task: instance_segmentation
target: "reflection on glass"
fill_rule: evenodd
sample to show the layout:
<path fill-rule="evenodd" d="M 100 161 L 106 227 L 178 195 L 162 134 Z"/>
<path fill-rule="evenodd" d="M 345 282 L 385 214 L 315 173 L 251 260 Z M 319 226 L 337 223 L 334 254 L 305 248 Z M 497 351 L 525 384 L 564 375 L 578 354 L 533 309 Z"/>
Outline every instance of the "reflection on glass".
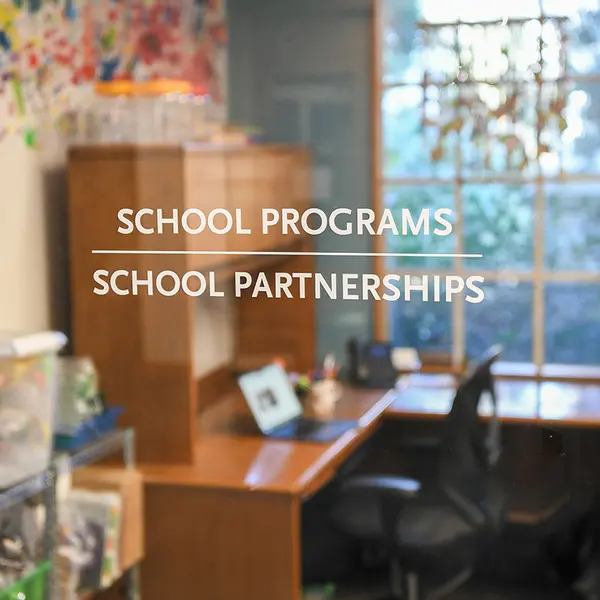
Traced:
<path fill-rule="evenodd" d="M 600 287 L 596 284 L 566 283 L 546 284 L 545 293 L 545 353 L 547 363 L 560 364 L 575 364 L 584 365 L 600 363 Z"/>
<path fill-rule="evenodd" d="M 471 184 L 463 187 L 463 215 L 464 247 L 466 253 L 483 254 L 482 258 L 465 263 L 467 267 L 475 269 L 514 270 L 528 271 L 532 269 L 533 259 L 533 203 L 535 188 L 527 185 Z"/>
<path fill-rule="evenodd" d="M 515 281 L 508 281 L 483 285 L 485 299 L 479 304 L 465 304 L 466 334 L 466 341 L 467 353 L 469 357 L 474 357 L 483 353 L 486 349 L 495 344 L 502 344 L 503 348 L 502 360 L 513 362 L 530 362 L 532 358 L 532 285 L 528 283 L 519 283 Z"/>
<path fill-rule="evenodd" d="M 401 300 L 390 303 L 389 314 L 393 345 L 403 347 L 411 347 L 421 351 L 449 353 L 452 347 L 452 304 L 448 302 L 422 302 L 422 295 L 412 294 L 409 302 Z M 429 298 L 434 296 L 433 283 L 430 287 Z M 440 294 L 445 295 L 445 291 L 443 288 Z"/>
<path fill-rule="evenodd" d="M 546 202 L 545 227 L 545 268 L 551 271 L 561 270 L 568 271 L 600 271 L 600 265 L 600 201 L 599 203 L 600 191 L 595 184 L 569 183 L 571 184 L 547 184 L 545 190 Z"/>
<path fill-rule="evenodd" d="M 386 235 L 386 252 L 408 254 L 447 254 L 455 252 L 455 238 L 454 234 L 444 236 L 432 234 L 434 230 L 442 227 L 434 220 L 435 212 L 439 209 L 446 209 L 453 210 L 454 202 L 452 187 L 448 186 L 394 186 L 384 189 L 384 206 L 391 209 L 399 229 L 403 220 L 403 214 L 410 214 L 416 230 L 420 225 L 419 232 L 408 230 L 406 235 Z M 416 257 L 392 257 L 388 259 L 387 268 L 392 271 L 404 268 L 419 268 L 440 269 L 452 267 L 452 258 L 430 256 L 424 257 Z M 444 219 L 454 222 L 454 215 L 444 215 Z M 429 234 L 425 234 L 425 223 L 428 223 Z M 425 220 L 419 225 L 421 215 Z"/>

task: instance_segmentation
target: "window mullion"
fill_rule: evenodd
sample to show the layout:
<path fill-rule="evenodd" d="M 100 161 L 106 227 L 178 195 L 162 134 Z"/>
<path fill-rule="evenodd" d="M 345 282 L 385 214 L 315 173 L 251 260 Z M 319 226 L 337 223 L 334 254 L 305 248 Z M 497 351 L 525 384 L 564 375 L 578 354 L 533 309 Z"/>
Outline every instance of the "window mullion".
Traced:
<path fill-rule="evenodd" d="M 465 319 L 465 302 L 460 302 L 454 301 L 452 304 L 452 317 L 453 323 L 452 332 L 452 361 L 453 365 L 458 367 L 462 366 L 465 355 L 466 338 Z M 462 275 L 464 269 L 463 260 L 460 256 L 464 251 L 464 245 L 463 211 L 462 208 L 463 203 L 462 184 L 459 177 L 457 178 L 454 185 L 454 196 L 456 220 L 455 227 L 455 251 L 457 255 L 454 259 L 454 264 L 455 270 L 458 275 Z M 460 154 L 459 150 L 456 154 Z"/>
<path fill-rule="evenodd" d="M 457 255 L 454 259 L 454 267 L 457 274 L 462 275 L 464 268 L 463 260 L 460 255 L 465 252 L 464 233 L 463 202 L 463 185 L 462 181 L 463 161 L 460 134 L 456 135 L 456 175 L 454 183 L 454 208 L 456 217 L 455 232 L 455 251 Z M 464 361 L 466 346 L 465 307 L 465 302 L 452 302 L 452 317 L 453 323 L 452 332 L 452 364 L 456 367 L 461 367 Z M 461 88 L 459 84 L 457 92 L 458 96 L 456 107 L 460 110 Z M 458 51 L 458 38 L 459 34 L 458 26 L 455 30 L 455 42 Z"/>
<path fill-rule="evenodd" d="M 383 2 L 379 0 L 373 0 L 372 45 L 372 79 L 374 91 L 374 104 L 372 108 L 372 131 L 373 173 L 372 177 L 373 207 L 380 216 L 383 211 L 383 205 L 384 189 L 386 184 L 382 144 L 382 103 L 384 94 L 382 66 L 383 56 L 383 43 L 382 39 L 383 23 Z M 375 306 L 373 318 L 373 330 L 374 338 L 381 341 L 390 339 L 389 307 L 387 302 L 375 302 Z M 376 253 L 384 253 L 387 246 L 384 236 L 375 236 L 372 245 L 372 251 Z M 382 276 L 385 269 L 386 261 L 381 257 L 372 258 L 374 270 L 378 275 Z"/>
<path fill-rule="evenodd" d="M 535 204 L 534 241 L 533 299 L 532 306 L 533 316 L 533 354 L 534 364 L 541 368 L 545 360 L 545 337 L 544 332 L 545 327 L 544 284 L 544 236 L 545 206 L 544 185 L 543 180 L 540 176 L 537 186 Z"/>

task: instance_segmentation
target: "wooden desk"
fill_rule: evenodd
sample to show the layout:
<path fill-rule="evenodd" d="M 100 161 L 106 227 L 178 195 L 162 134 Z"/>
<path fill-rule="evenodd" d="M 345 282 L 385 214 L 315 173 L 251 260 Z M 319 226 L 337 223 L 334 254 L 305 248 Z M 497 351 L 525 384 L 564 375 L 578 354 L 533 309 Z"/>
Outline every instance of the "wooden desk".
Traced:
<path fill-rule="evenodd" d="M 575 469 L 583 474 L 594 471 L 600 445 L 589 437 L 585 443 L 581 438 L 581 430 L 600 430 L 600 385 L 582 382 L 574 383 L 517 379 L 498 379 L 496 383 L 500 417 L 504 423 L 529 426 L 510 429 L 503 433 L 504 457 L 501 467 L 503 480 L 511 483 L 506 516 L 513 523 L 532 525 L 546 521 L 563 505 L 572 490 Z M 426 428 L 431 421 L 442 421 L 450 409 L 456 384 L 452 377 L 442 375 L 412 376 L 412 385 L 398 396 L 386 412 L 387 419 L 418 422 Z M 490 416 L 491 406 L 489 398 L 483 398 L 479 411 L 484 418 Z M 564 436 L 557 436 L 544 430 L 563 430 Z"/>
<path fill-rule="evenodd" d="M 455 386 L 445 378 L 446 385 L 425 384 L 421 385 L 417 383 L 398 395 L 387 411 L 386 416 L 390 418 L 409 419 L 441 419 L 449 412 L 455 393 Z M 533 421 L 537 420 L 538 402 L 538 384 L 534 382 L 515 380 L 497 382 L 497 393 L 500 415 L 504 421 Z M 488 417 L 491 413 L 491 400 L 487 397 L 483 397 L 480 407 L 481 416 Z M 435 376 L 430 376 L 433 381 Z"/>
<path fill-rule="evenodd" d="M 333 418 L 358 419 L 358 427 L 330 444 L 303 443 L 270 440 L 254 435 L 239 435 L 240 426 L 245 427 L 247 411 L 239 393 L 232 393 L 209 408 L 200 416 L 200 438 L 196 441 L 194 463 L 189 466 L 148 466 L 144 468 L 146 486 L 147 552 L 142 569 L 143 600 L 162 600 L 168 597 L 197 598 L 208 600 L 299 600 L 301 591 L 301 507 L 303 500 L 323 487 L 335 474 L 340 465 L 369 437 L 395 395 L 381 391 L 360 392 L 350 390 L 339 403 Z"/>
<path fill-rule="evenodd" d="M 496 382 L 500 417 L 505 422 L 536 424 L 541 426 L 566 427 L 600 428 L 600 384 L 588 383 L 574 383 L 547 381 L 531 381 L 520 379 L 501 379 Z M 453 379 L 446 375 L 412 376 L 412 384 L 403 393 L 398 395 L 386 412 L 386 418 L 407 419 L 441 419 L 449 412 L 454 394 L 455 384 Z M 487 397 L 482 400 L 479 413 L 485 418 L 491 414 L 491 401 Z"/>
<path fill-rule="evenodd" d="M 543 424 L 563 427 L 600 428 L 600 384 L 575 384 L 552 382 L 543 382 L 539 388 L 538 418 Z"/>
<path fill-rule="evenodd" d="M 239 393 L 228 394 L 203 412 L 198 423 L 199 435 L 194 448 L 194 463 L 187 466 L 161 465 L 145 467 L 147 530 L 147 557 L 141 570 L 144 600 L 161 600 L 166 597 L 191 597 L 209 600 L 299 600 L 301 587 L 301 507 L 303 502 L 332 479 L 342 463 L 369 437 L 380 419 L 442 419 L 450 407 L 454 391 L 454 379 L 442 375 L 413 377 L 400 392 L 350 390 L 339 403 L 334 418 L 358 419 L 360 425 L 331 444 L 300 443 L 265 439 L 248 430 L 248 435 L 242 435 L 249 422 L 247 409 Z M 499 380 L 498 387 L 501 417 L 508 422 L 539 425 L 578 425 L 600 428 L 600 386 L 520 380 Z M 534 498 L 521 521 L 543 513 L 536 505 L 542 502 Z M 539 467 L 525 464 L 524 454 L 519 454 L 526 479 Z M 484 400 L 481 413 L 489 415 L 489 402 Z M 551 494 L 544 488 L 543 499 Z"/>

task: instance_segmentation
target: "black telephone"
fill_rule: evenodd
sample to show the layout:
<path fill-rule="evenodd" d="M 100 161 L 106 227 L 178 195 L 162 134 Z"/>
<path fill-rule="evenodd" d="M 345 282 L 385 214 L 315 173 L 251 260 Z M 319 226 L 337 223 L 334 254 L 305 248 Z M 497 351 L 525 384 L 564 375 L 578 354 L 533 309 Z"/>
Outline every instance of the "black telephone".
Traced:
<path fill-rule="evenodd" d="M 374 389 L 394 387 L 399 375 L 393 365 L 391 357 L 392 345 L 387 342 L 376 342 L 360 343 L 355 339 L 350 339 L 347 347 L 349 358 L 349 380 L 352 385 Z"/>

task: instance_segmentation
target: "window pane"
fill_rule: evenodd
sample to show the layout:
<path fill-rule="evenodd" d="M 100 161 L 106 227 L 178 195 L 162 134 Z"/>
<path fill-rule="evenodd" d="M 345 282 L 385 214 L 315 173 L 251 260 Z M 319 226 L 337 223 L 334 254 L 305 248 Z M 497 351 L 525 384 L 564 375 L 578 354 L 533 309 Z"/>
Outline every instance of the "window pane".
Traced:
<path fill-rule="evenodd" d="M 452 348 L 452 304 L 448 302 L 432 302 L 434 288 L 433 283 L 429 287 L 429 301 L 423 303 L 421 294 L 415 293 L 411 294 L 410 301 L 401 300 L 390 303 L 389 311 L 390 323 L 390 330 L 392 334 L 392 343 L 397 346 L 415 348 L 420 351 L 450 353 Z M 441 297 L 445 297 L 445 288 L 442 288 Z"/>
<path fill-rule="evenodd" d="M 463 187 L 463 227 L 465 238 L 464 248 L 466 253 L 482 254 L 484 258 L 465 261 L 465 266 L 474 270 L 482 269 L 531 271 L 533 262 L 533 212 L 535 187 L 526 185 L 472 184 Z"/>
<path fill-rule="evenodd" d="M 420 17 L 417 3 L 413 0 L 383 0 L 382 5 L 381 40 L 383 56 L 382 61 L 383 80 L 393 82 L 404 82 L 417 83 L 422 80 L 422 72 L 419 68 L 420 59 L 420 40 L 417 34 L 417 22 Z"/>
<path fill-rule="evenodd" d="M 570 20 L 578 21 L 582 13 L 584 14 L 590 11 L 598 10 L 598 0 L 573 0 L 569 2 L 565 2 L 564 0 L 542 0 L 542 5 L 544 12 L 544 14 L 552 16 L 562 16 L 566 17 Z"/>
<path fill-rule="evenodd" d="M 551 85 L 544 86 L 546 97 L 544 101 L 547 118 L 541 140 L 548 151 L 543 153 L 540 158 L 543 174 L 547 176 L 555 176 L 562 170 L 568 173 L 585 173 L 596 174 L 600 173 L 600 82 L 587 81 L 554 87 L 554 92 Z M 565 107 L 561 114 L 553 114 L 548 106 L 555 101 L 560 105 L 564 103 Z"/>
<path fill-rule="evenodd" d="M 600 27 L 600 3 L 596 0 L 575 0 L 571 2 L 566 2 L 559 0 L 544 0 L 548 5 L 547 14 L 553 13 L 567 17 L 564 28 L 568 42 L 567 50 L 570 72 L 576 74 L 585 74 L 598 73 L 600 65 L 600 39 L 599 35 Z"/>
<path fill-rule="evenodd" d="M 437 0 L 384 0 L 382 15 L 383 65 L 384 81 L 417 83 L 422 80 L 425 71 L 431 79 L 446 80 L 454 78 L 458 73 L 458 63 L 455 50 L 455 26 L 435 27 L 436 24 L 454 23 L 459 20 L 466 22 L 493 21 L 502 20 L 506 17 L 519 19 L 540 16 L 538 0 L 522 0 L 506 8 L 505 3 L 475 2 L 471 0 L 454 0 L 450 3 Z M 509 28 L 491 25 L 484 28 L 480 26 L 469 28 L 480 36 L 480 44 L 471 50 L 490 66 L 494 63 L 487 60 L 488 54 L 495 52 L 494 41 L 509 32 Z M 428 23 L 427 27 L 419 27 L 419 23 Z M 528 44 L 528 39 L 523 36 L 522 41 Z M 532 45 L 536 43 L 535 38 L 530 38 Z M 514 39 L 509 45 L 515 46 Z"/>
<path fill-rule="evenodd" d="M 454 132 L 443 136 L 438 124 L 452 121 L 454 112 L 451 88 L 439 91 L 435 86 L 428 86 L 426 93 L 419 86 L 399 86 L 385 91 L 382 100 L 382 120 L 384 175 L 389 178 L 402 177 L 422 178 L 433 177 L 449 177 L 455 174 L 455 162 L 457 138 Z"/>
<path fill-rule="evenodd" d="M 532 306 L 533 296 L 531 283 L 501 282 L 483 285 L 485 298 L 480 304 L 473 304 L 465 303 L 466 333 L 466 345 L 468 357 L 476 357 L 494 344 L 503 344 L 502 360 L 514 362 L 530 362 L 532 358 Z"/>
<path fill-rule="evenodd" d="M 426 32 L 419 24 L 428 18 L 423 14 L 422 7 L 431 3 L 417 0 L 384 0 L 382 13 L 383 69 L 383 80 L 387 83 L 422 83 L 426 71 L 429 78 L 436 81 L 447 81 L 457 76 L 458 66 L 454 49 L 455 27 L 445 27 Z M 436 10 L 439 14 L 439 5 Z"/>
<path fill-rule="evenodd" d="M 395 236 L 391 233 L 386 236 L 386 252 L 395 253 L 443 254 L 454 253 L 456 240 L 454 234 L 443 236 L 436 235 L 432 233 L 437 224 L 433 219 L 434 214 L 437 209 L 444 208 L 454 210 L 454 198 L 452 186 L 430 186 L 426 187 L 406 186 L 392 186 L 384 189 L 384 206 L 392 209 L 397 225 L 401 227 L 403 209 L 408 209 L 416 225 L 422 210 L 428 209 L 430 217 L 429 221 L 430 235 L 424 235 L 422 230 L 417 235 L 410 232 L 406 235 Z M 453 262 L 453 258 L 421 257 L 394 257 L 387 260 L 387 268 L 392 271 L 401 270 L 405 268 L 416 268 L 443 269 L 451 267 Z"/>
<path fill-rule="evenodd" d="M 488 175 L 512 173 L 516 178 L 536 175 L 538 147 L 537 138 L 537 114 L 538 86 L 532 83 L 524 86 L 521 82 L 518 86 L 481 84 L 461 86 L 462 105 L 459 114 L 462 125 L 460 137 L 462 172 L 466 175 Z"/>
<path fill-rule="evenodd" d="M 600 364 L 600 286 L 594 284 L 552 283 L 545 286 L 545 359 L 546 363 L 563 364 Z"/>
<path fill-rule="evenodd" d="M 547 184 L 545 190 L 545 266 L 547 270 L 596 271 L 600 270 L 600 205 L 600 192 L 594 184 L 572 183 L 568 184 Z"/>

